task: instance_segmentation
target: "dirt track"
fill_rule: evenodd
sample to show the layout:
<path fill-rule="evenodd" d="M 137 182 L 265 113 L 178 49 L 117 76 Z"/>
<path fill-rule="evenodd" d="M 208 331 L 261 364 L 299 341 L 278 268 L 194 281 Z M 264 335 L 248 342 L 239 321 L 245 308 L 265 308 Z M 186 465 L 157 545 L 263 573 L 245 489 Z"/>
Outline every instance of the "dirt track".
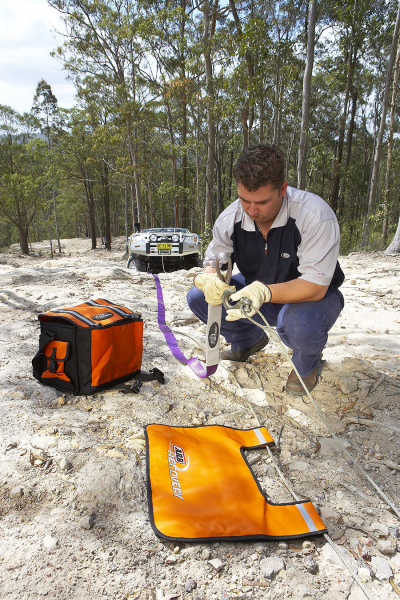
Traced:
<path fill-rule="evenodd" d="M 157 326 L 157 304 L 152 276 L 125 269 L 123 238 L 114 241 L 112 253 L 91 250 L 88 240 L 63 240 L 63 254 L 49 261 L 45 244 L 34 245 L 35 256 L 21 257 L 15 252 L 0 255 L 0 300 L 2 308 L 0 371 L 0 536 L 0 597 L 24 599 L 45 595 L 49 598 L 157 598 L 180 593 L 182 598 L 297 598 L 356 599 L 365 597 L 323 538 L 314 538 L 315 545 L 260 543 L 171 544 L 158 541 L 149 524 L 146 496 L 143 426 L 151 422 L 192 425 L 217 423 L 246 429 L 256 425 L 244 395 L 250 399 L 259 419 L 276 439 L 284 423 L 279 461 L 300 497 L 309 497 L 319 507 L 329 531 L 356 568 L 362 568 L 367 587 L 374 598 L 393 599 L 397 597 L 386 577 L 377 580 L 374 556 L 383 559 L 393 571 L 395 583 L 400 587 L 400 555 L 397 551 L 397 519 L 335 445 L 307 399 L 288 397 L 283 390 L 290 366 L 272 343 L 249 364 L 225 363 L 210 380 L 200 381 L 172 357 Z M 375 253 L 351 255 L 340 260 L 347 278 L 343 288 L 347 306 L 330 334 L 319 384 L 313 395 L 333 430 L 343 439 L 344 444 L 396 505 L 400 505 L 400 461 L 400 316 L 400 258 Z M 63 396 L 52 389 L 38 384 L 31 376 L 31 360 L 38 346 L 38 312 L 103 297 L 141 312 L 144 319 L 144 370 L 156 365 L 166 374 L 167 384 L 145 383 L 139 396 L 109 391 L 86 397 Z M 176 329 L 203 342 L 204 327 L 188 310 L 184 299 L 194 273 L 161 274 L 168 323 Z M 264 451 L 256 453 L 262 458 L 254 464 L 253 471 L 273 502 L 292 502 Z M 281 557 L 285 566 L 270 580 L 263 576 L 261 561 L 269 557 Z M 52 461 L 31 466 L 29 455 L 32 445 L 43 449 Z M 192 339 L 177 336 L 185 356 L 202 356 Z M 312 574 L 305 566 L 310 555 L 319 566 Z M 91 514 L 94 524 L 91 529 L 82 528 Z M 208 561 L 219 558 L 222 569 L 218 570 Z M 355 379 L 357 388 L 353 393 L 345 391 Z M 61 459 L 66 459 L 73 467 L 63 469 Z"/>

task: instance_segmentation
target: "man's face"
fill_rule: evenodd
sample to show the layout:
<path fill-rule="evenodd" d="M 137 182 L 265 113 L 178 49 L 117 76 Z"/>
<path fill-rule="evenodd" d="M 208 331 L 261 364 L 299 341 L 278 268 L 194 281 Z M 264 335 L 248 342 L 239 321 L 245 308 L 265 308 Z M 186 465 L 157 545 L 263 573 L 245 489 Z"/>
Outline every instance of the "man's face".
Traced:
<path fill-rule="evenodd" d="M 246 189 L 241 183 L 237 183 L 238 195 L 245 213 L 258 224 L 274 220 L 278 213 L 281 207 L 283 199 L 286 193 L 288 183 L 286 180 L 280 189 L 276 189 L 270 184 L 261 187 L 255 191 L 251 192 Z"/>

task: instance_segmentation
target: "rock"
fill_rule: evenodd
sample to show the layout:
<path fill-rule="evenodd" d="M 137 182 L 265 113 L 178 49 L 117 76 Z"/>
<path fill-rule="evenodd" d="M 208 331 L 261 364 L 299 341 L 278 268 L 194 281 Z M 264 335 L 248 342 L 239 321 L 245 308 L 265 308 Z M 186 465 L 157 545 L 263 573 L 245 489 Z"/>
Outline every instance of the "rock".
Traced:
<path fill-rule="evenodd" d="M 190 579 L 186 581 L 185 586 L 185 591 L 189 593 L 193 591 L 197 588 L 197 584 L 195 580 L 191 579 Z"/>
<path fill-rule="evenodd" d="M 93 527 L 94 521 L 92 516 L 91 515 L 87 515 L 83 517 L 80 522 L 81 527 L 87 530 L 89 530 Z"/>
<path fill-rule="evenodd" d="M 125 455 L 122 450 L 115 448 L 113 448 L 107 452 L 107 456 L 111 458 L 122 459 L 126 458 L 125 457 Z"/>
<path fill-rule="evenodd" d="M 62 457 L 59 462 L 60 469 L 65 472 L 67 472 L 71 470 L 73 466 L 73 464 L 64 457 Z"/>
<path fill-rule="evenodd" d="M 339 380 L 339 386 L 343 393 L 348 394 L 355 392 L 358 388 L 358 381 L 356 377 L 347 377 L 349 378 L 344 378 Z"/>
<path fill-rule="evenodd" d="M 249 375 L 246 369 L 244 368 L 240 368 L 236 371 L 235 376 L 239 383 L 247 383 L 249 379 Z"/>
<path fill-rule="evenodd" d="M 209 560 L 208 563 L 209 564 L 218 572 L 222 569 L 223 565 L 222 561 L 219 559 L 211 559 L 213 560 Z"/>
<path fill-rule="evenodd" d="M 305 540 L 302 544 L 302 550 L 313 550 L 315 547 L 315 543 L 309 540 Z"/>
<path fill-rule="evenodd" d="M 280 571 L 285 568 L 285 564 L 282 558 L 273 556 L 262 559 L 260 563 L 261 570 L 263 577 L 270 580 Z"/>
<path fill-rule="evenodd" d="M 251 555 L 250 558 L 251 560 L 255 561 L 259 560 L 257 559 L 259 558 L 257 553 L 255 553 Z"/>
<path fill-rule="evenodd" d="M 371 574 L 369 569 L 365 567 L 360 567 L 357 573 L 360 578 L 365 582 L 367 582 L 371 580 Z"/>
<path fill-rule="evenodd" d="M 388 581 L 391 576 L 393 575 L 392 570 L 387 560 L 382 557 L 374 556 L 371 560 L 371 565 L 376 577 L 379 581 Z"/>
<path fill-rule="evenodd" d="M 199 418 L 195 417 L 192 420 L 192 424 L 195 426 L 200 426 L 202 425 L 202 421 Z"/>
<path fill-rule="evenodd" d="M 320 514 L 321 518 L 324 522 L 328 521 L 333 524 L 335 524 L 339 523 L 342 519 L 342 518 L 341 514 L 335 511 L 329 507 L 327 506 L 323 506 L 320 510 Z"/>
<path fill-rule="evenodd" d="M 304 461 L 293 461 L 293 462 L 289 464 L 289 471 L 292 472 L 298 471 L 299 472 L 304 472 L 310 469 L 310 464 Z"/>
<path fill-rule="evenodd" d="M 202 559 L 207 560 L 209 560 L 211 553 L 209 549 L 208 548 L 204 548 L 201 553 L 201 555 Z"/>
<path fill-rule="evenodd" d="M 315 573 L 318 569 L 318 565 L 315 559 L 312 555 L 308 555 L 304 557 L 303 562 L 305 569 L 311 573 Z"/>
<path fill-rule="evenodd" d="M 400 573 L 400 554 L 398 553 L 390 559 L 390 565 L 394 573 Z"/>
<path fill-rule="evenodd" d="M 10 498 L 18 498 L 23 496 L 24 494 L 24 488 L 21 486 L 16 486 L 10 490 Z"/>
<path fill-rule="evenodd" d="M 266 394 L 264 390 L 260 389 L 247 388 L 243 388 L 244 393 L 251 403 L 257 406 L 264 407 L 268 407 L 268 402 L 266 398 Z"/>
<path fill-rule="evenodd" d="M 359 370 L 364 371 L 367 365 L 367 364 L 364 360 L 355 358 L 345 358 L 342 362 L 342 366 L 344 370 L 350 371 L 354 371 Z"/>
<path fill-rule="evenodd" d="M 385 525 L 382 524 L 378 522 L 373 522 L 370 527 L 370 530 L 379 532 L 382 536 L 387 537 L 389 536 L 389 528 Z"/>
<path fill-rule="evenodd" d="M 391 535 L 388 539 L 384 540 L 379 540 L 377 546 L 378 550 L 383 554 L 387 555 L 390 554 L 394 554 L 396 551 L 396 541 Z"/>
<path fill-rule="evenodd" d="M 171 565 L 176 564 L 177 560 L 176 556 L 175 555 L 171 555 L 167 557 L 165 561 L 167 563 L 165 564 Z"/>
<path fill-rule="evenodd" d="M 283 550 L 287 550 L 288 548 L 288 544 L 285 542 L 279 542 L 278 547 L 279 549 Z"/>
<path fill-rule="evenodd" d="M 52 537 L 52 536 L 48 534 L 44 537 L 43 542 L 43 544 L 45 548 L 49 550 L 53 550 L 57 547 L 58 543 L 58 539 Z"/>

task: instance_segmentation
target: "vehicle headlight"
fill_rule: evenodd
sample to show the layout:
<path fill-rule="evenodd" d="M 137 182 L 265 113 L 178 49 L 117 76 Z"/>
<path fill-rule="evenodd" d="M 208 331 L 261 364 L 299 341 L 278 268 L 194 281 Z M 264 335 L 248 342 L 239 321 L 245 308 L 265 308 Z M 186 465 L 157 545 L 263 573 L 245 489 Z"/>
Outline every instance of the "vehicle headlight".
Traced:
<path fill-rule="evenodd" d="M 151 240 L 149 241 L 157 241 L 157 235 L 155 234 L 151 234 L 149 239 Z"/>
<path fill-rule="evenodd" d="M 185 236 L 185 243 L 190 244 L 197 244 L 198 239 L 196 235 L 192 236 Z"/>
<path fill-rule="evenodd" d="M 172 234 L 172 240 L 176 242 L 176 241 L 180 241 L 178 240 L 180 239 L 178 234 L 174 234 L 173 236 Z"/>

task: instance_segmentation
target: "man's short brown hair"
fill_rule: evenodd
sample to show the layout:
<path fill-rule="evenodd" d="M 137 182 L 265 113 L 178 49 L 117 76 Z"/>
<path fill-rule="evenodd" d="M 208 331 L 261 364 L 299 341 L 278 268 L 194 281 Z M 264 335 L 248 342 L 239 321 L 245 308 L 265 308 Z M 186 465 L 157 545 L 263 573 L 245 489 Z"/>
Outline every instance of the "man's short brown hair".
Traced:
<path fill-rule="evenodd" d="M 236 183 L 240 183 L 249 191 L 255 191 L 262 187 L 270 184 L 276 189 L 280 189 L 285 181 L 285 155 L 278 147 L 268 144 L 263 143 L 251 145 L 244 149 L 240 155 L 233 169 L 233 173 Z"/>

